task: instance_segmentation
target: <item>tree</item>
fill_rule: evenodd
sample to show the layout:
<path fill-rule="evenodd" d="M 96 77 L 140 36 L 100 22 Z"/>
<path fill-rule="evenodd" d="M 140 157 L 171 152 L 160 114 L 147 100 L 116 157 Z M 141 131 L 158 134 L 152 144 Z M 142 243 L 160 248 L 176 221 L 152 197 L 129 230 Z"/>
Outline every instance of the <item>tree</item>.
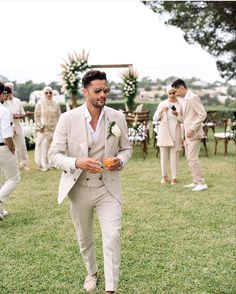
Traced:
<path fill-rule="evenodd" d="M 183 30 L 186 42 L 190 44 L 197 43 L 204 49 L 216 58 L 217 67 L 222 77 L 228 80 L 235 79 L 236 77 L 236 2 L 232 1 L 143 1 L 144 4 L 152 9 L 156 13 L 166 17 L 165 24 L 176 26 Z"/>

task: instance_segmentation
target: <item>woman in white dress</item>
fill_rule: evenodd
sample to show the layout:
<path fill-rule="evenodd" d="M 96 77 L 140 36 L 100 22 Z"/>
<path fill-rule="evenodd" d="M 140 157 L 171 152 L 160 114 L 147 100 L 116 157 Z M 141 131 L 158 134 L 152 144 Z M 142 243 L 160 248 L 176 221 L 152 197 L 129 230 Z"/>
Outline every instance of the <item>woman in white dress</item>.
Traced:
<path fill-rule="evenodd" d="M 44 97 L 38 101 L 35 107 L 34 118 L 36 126 L 36 136 L 35 155 L 35 159 L 37 166 L 38 170 L 46 171 L 51 168 L 49 163 L 47 154 L 52 141 L 54 131 L 60 115 L 61 114 L 60 105 L 53 100 L 53 93 L 52 88 L 47 86 L 43 89 Z"/>
<path fill-rule="evenodd" d="M 182 116 L 182 105 L 181 98 L 176 98 L 176 90 L 171 87 L 171 85 L 168 85 L 166 91 L 167 89 L 168 98 L 160 102 L 154 115 L 153 120 L 160 121 L 159 131 L 157 140 L 157 144 L 160 148 L 160 156 L 162 176 L 161 183 L 165 183 L 168 182 L 168 175 L 167 170 L 168 160 L 170 161 L 171 177 L 171 184 L 176 185 L 178 163 L 179 161 L 179 152 L 182 148 L 181 124 Z"/>

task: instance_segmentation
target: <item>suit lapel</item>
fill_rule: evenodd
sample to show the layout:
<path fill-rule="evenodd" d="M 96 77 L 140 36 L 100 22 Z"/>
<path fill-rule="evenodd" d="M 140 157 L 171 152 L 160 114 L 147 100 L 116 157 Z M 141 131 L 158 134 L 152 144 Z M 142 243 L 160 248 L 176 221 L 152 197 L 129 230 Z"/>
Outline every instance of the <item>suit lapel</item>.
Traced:
<path fill-rule="evenodd" d="M 105 137 L 105 156 L 110 155 L 110 153 L 113 141 L 112 134 L 110 137 L 109 134 L 109 127 L 110 123 L 115 119 L 113 117 L 113 120 L 111 119 L 109 110 L 106 110 L 105 113 L 105 133 L 104 131 Z M 109 135 L 109 139 L 108 137 Z"/>
<path fill-rule="evenodd" d="M 88 155 L 88 144 L 87 129 L 85 117 L 84 107 L 82 107 L 78 109 L 78 112 L 75 116 L 73 122 L 75 125 L 78 124 L 78 128 L 76 130 L 76 134 L 74 139 L 77 138 L 82 138 L 82 139 L 79 145 L 82 153 L 83 153 L 86 158 Z"/>

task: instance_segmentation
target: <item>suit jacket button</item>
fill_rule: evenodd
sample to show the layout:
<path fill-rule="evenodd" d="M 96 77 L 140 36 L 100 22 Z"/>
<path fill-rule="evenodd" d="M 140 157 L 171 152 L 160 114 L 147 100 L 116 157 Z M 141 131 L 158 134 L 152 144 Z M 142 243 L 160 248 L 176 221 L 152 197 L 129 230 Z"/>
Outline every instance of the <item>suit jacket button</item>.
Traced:
<path fill-rule="evenodd" d="M 101 176 L 99 179 L 100 180 L 102 180 Z"/>
<path fill-rule="evenodd" d="M 90 178 L 86 178 L 87 182 L 89 179 Z"/>
<path fill-rule="evenodd" d="M 74 178 L 74 181 L 76 181 L 76 178 Z"/>

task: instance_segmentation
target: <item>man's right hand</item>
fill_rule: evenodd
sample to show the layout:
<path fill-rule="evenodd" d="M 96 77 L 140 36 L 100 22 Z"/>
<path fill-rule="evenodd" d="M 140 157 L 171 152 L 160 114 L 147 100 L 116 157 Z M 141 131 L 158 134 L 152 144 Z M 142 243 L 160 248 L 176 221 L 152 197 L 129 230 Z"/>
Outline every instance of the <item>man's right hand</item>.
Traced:
<path fill-rule="evenodd" d="M 77 159 L 75 163 L 75 167 L 81 169 L 90 173 L 96 174 L 97 173 L 102 172 L 101 164 L 102 163 L 97 160 L 92 158 L 83 158 L 81 159 Z"/>

